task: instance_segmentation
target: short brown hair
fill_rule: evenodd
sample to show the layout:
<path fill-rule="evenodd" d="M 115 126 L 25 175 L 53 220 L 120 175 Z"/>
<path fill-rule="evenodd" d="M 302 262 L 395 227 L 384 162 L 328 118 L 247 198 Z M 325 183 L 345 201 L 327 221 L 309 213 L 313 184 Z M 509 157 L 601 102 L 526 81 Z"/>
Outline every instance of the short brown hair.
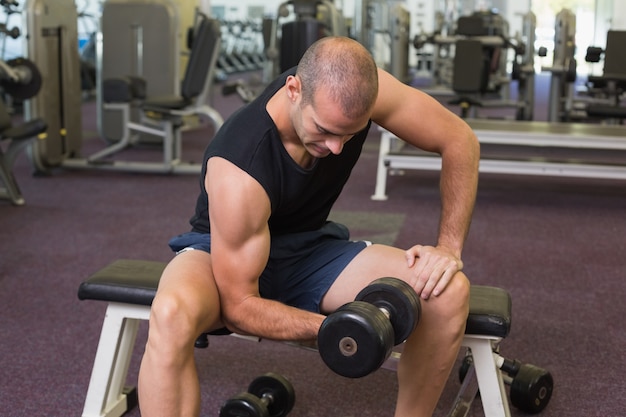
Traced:
<path fill-rule="evenodd" d="M 309 47 L 301 59 L 296 73 L 301 80 L 302 96 L 303 104 L 314 104 L 314 96 L 320 87 L 325 87 L 333 99 L 339 102 L 345 115 L 351 118 L 361 116 L 372 108 L 378 93 L 378 76 L 376 64 L 369 51 L 357 42 L 349 38 L 343 37 L 326 37 L 317 41 Z"/>

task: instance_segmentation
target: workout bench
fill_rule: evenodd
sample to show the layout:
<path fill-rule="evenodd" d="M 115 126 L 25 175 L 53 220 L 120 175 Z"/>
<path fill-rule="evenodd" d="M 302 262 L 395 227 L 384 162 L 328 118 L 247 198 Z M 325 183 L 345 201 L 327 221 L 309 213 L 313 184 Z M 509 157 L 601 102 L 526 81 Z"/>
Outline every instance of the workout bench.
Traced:
<path fill-rule="evenodd" d="M 152 261 L 123 259 L 115 261 L 92 275 L 80 284 L 77 297 L 82 300 L 99 300 L 108 302 L 82 416 L 87 417 L 119 417 L 137 404 L 136 387 L 124 387 L 140 321 L 149 319 L 150 309 L 165 263 Z M 480 391 L 485 417 L 510 417 L 510 411 L 505 389 L 505 381 L 509 383 L 511 378 L 504 375 L 512 367 L 520 371 L 519 362 L 502 358 L 497 352 L 500 341 L 508 335 L 511 322 L 511 299 L 509 293 L 500 288 L 474 285 L 471 289 L 470 308 L 463 345 L 471 350 L 471 358 L 466 356 L 463 382 L 449 416 L 465 416 L 469 412 L 472 401 Z M 540 412 L 548 403 L 552 390 L 552 378 L 548 372 L 529 365 L 523 365 L 520 373 L 526 374 L 518 384 L 515 400 L 511 388 L 511 400 L 513 404 L 530 412 Z M 394 352 L 383 367 L 394 370 L 400 353 Z M 528 391 L 530 395 L 520 395 L 519 390 Z M 202 336 L 195 345 L 201 347 Z"/>

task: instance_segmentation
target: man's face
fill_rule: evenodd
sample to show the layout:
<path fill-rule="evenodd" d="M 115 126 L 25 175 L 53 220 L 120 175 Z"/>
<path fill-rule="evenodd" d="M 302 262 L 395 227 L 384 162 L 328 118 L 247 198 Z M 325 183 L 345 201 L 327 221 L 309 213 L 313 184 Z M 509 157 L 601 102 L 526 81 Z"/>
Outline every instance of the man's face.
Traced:
<path fill-rule="evenodd" d="M 309 154 L 316 158 L 322 158 L 332 154 L 339 154 L 348 140 L 366 127 L 370 117 L 369 113 L 355 119 L 346 117 L 343 113 L 340 105 L 332 100 L 324 90 L 320 89 L 315 95 L 313 103 L 302 104 L 302 102 L 297 106 L 293 120 L 295 131 Z"/>

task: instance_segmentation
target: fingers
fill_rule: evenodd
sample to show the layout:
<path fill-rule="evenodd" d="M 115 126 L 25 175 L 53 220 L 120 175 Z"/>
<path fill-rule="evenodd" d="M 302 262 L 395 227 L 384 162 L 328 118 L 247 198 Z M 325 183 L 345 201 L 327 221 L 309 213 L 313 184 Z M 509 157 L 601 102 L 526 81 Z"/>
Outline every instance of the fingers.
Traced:
<path fill-rule="evenodd" d="M 407 257 L 408 267 L 411 268 L 415 265 L 417 258 L 419 258 L 423 247 L 422 245 L 417 245 L 405 251 L 406 259 Z"/>
<path fill-rule="evenodd" d="M 432 296 L 438 296 L 443 292 L 456 273 L 462 269 L 462 261 L 448 251 L 442 249 L 429 246 L 417 245 L 406 251 L 409 268 L 414 268 L 414 278 L 411 283 L 417 293 L 421 298 L 426 300 Z"/>

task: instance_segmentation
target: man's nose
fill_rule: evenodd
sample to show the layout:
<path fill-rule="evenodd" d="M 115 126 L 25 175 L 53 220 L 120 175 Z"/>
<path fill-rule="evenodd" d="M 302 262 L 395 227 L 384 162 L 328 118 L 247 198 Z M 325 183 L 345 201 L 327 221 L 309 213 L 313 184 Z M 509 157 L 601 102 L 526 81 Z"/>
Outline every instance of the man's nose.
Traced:
<path fill-rule="evenodd" d="M 334 137 L 326 141 L 326 146 L 330 151 L 332 153 L 336 155 L 340 154 L 342 150 L 347 137 L 343 136 L 339 137 Z"/>

